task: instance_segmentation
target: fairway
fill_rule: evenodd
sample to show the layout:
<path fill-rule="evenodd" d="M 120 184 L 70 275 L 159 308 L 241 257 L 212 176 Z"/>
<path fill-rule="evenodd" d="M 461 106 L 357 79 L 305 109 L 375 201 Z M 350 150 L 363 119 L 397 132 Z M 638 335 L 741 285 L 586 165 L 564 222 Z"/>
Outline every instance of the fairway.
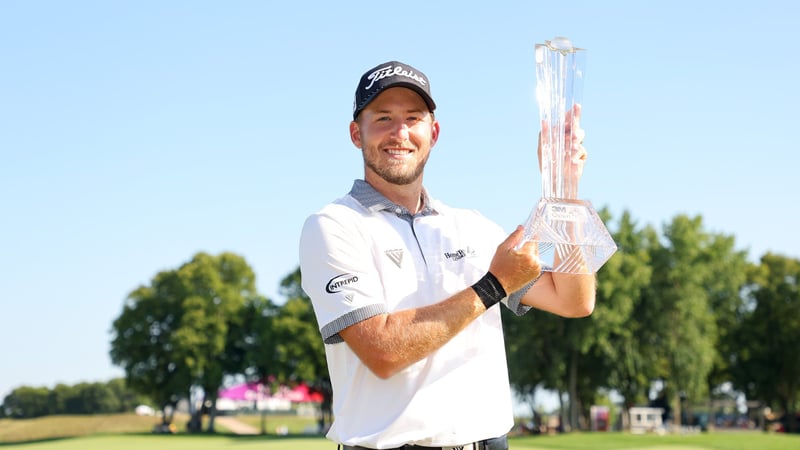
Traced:
<path fill-rule="evenodd" d="M 704 434 L 658 436 L 654 435 L 633 435 L 625 433 L 576 433 L 554 436 L 518 437 L 510 439 L 510 450 L 584 449 L 589 450 L 742 450 L 795 450 L 800 448 L 800 435 L 769 434 L 758 432 L 721 432 Z M 272 436 L 190 435 L 161 435 L 135 434 L 131 435 L 103 435 L 19 444 L 0 444 L 1 450 L 107 450 L 161 449 L 176 450 L 222 450 L 226 449 L 249 450 L 333 450 L 337 445 L 321 437 L 290 436 L 281 438 Z"/>
<path fill-rule="evenodd" d="M 335 449 L 336 445 L 323 438 L 315 437 L 291 437 L 281 438 L 256 436 L 252 437 L 211 436 L 202 435 L 102 435 L 32 443 L 27 443 L 8 445 L 0 444 L 0 448 L 4 450 L 49 450 L 53 449 L 64 450 L 129 450 L 152 449 L 185 450 L 220 450 L 225 449 L 248 450 L 328 450 Z"/>

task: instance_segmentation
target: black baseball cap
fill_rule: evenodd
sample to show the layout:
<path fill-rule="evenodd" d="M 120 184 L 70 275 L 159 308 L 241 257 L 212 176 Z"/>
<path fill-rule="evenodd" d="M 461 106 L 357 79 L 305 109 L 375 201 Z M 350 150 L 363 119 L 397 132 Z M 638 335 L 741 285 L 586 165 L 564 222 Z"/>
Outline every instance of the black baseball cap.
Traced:
<path fill-rule="evenodd" d="M 407 87 L 417 92 L 423 99 L 432 113 L 437 108 L 430 92 L 430 84 L 426 76 L 420 71 L 409 65 L 396 61 L 390 61 L 372 68 L 363 74 L 356 90 L 353 111 L 353 119 L 355 120 L 361 111 L 384 90 L 393 87 Z"/>

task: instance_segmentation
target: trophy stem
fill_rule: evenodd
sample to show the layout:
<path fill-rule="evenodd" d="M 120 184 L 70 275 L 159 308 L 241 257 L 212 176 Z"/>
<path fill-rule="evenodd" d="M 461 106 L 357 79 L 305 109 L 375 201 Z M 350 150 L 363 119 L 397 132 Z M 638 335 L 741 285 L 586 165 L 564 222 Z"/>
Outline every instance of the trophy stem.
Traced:
<path fill-rule="evenodd" d="M 555 198 L 578 199 L 574 173 L 575 165 L 569 163 L 573 157 L 572 152 L 573 128 L 578 128 L 580 115 L 580 99 L 585 62 L 585 53 L 582 49 L 573 47 L 568 38 L 559 37 L 536 46 L 536 71 L 537 81 L 536 94 L 541 121 L 542 152 L 541 156 L 542 176 L 542 193 L 544 198 Z"/>

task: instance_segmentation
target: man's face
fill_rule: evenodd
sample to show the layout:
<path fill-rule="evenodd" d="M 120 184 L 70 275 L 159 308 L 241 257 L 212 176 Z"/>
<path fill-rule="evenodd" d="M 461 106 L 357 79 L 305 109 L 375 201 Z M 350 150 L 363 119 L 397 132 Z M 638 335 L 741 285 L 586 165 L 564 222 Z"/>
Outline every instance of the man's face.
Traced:
<path fill-rule="evenodd" d="M 438 138 L 439 124 L 434 119 L 423 99 L 413 90 L 401 87 L 394 87 L 386 90 L 377 96 L 360 114 L 357 121 L 352 122 L 350 128 L 351 139 L 356 146 L 362 149 L 365 166 L 365 180 L 374 185 L 378 182 L 400 185 L 407 185 L 420 179 L 431 149 Z"/>

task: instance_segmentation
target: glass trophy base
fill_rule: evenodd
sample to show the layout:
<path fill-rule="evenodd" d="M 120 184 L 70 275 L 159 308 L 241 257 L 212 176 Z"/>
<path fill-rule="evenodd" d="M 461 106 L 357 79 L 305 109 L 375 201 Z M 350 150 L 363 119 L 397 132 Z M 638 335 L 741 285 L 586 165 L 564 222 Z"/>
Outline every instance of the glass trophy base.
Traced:
<path fill-rule="evenodd" d="M 532 212 L 526 224 L 523 241 L 533 241 L 537 243 L 539 256 L 542 262 L 543 271 L 576 274 L 594 274 L 616 252 L 617 247 L 607 229 L 590 202 L 582 200 L 543 198 Z"/>

